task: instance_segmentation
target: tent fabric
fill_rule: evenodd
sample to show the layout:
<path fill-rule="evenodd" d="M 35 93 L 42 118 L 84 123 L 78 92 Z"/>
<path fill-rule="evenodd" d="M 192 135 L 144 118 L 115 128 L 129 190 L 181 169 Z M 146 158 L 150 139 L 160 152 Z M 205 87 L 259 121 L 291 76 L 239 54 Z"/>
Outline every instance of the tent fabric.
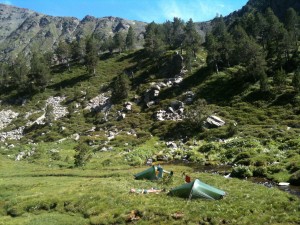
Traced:
<path fill-rule="evenodd" d="M 134 175 L 135 179 L 142 179 L 155 180 L 163 177 L 163 168 L 159 166 L 153 166 L 141 172 Z"/>
<path fill-rule="evenodd" d="M 225 194 L 225 192 L 200 181 L 200 180 L 197 179 L 192 182 L 181 185 L 170 190 L 169 195 L 177 196 L 179 197 L 192 199 L 195 198 L 203 198 L 215 200 L 221 199 Z"/>

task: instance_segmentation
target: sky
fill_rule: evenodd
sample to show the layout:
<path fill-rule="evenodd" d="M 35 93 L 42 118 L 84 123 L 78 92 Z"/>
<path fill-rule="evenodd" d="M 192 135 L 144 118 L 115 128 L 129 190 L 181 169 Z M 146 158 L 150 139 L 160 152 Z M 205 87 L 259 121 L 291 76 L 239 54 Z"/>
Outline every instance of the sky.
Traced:
<path fill-rule="evenodd" d="M 225 16 L 234 11 L 242 8 L 247 2 L 247 0 L 0 0 L 0 3 L 2 3 L 28 9 L 48 15 L 57 16 L 69 16 L 76 17 L 80 19 L 87 15 L 98 17 L 112 16 L 132 20 L 136 20 L 146 22 L 151 22 L 162 23 L 168 20 L 173 20 L 174 17 L 178 17 L 187 22 L 191 17 L 194 22 L 200 22 L 210 20 L 219 15 Z"/>

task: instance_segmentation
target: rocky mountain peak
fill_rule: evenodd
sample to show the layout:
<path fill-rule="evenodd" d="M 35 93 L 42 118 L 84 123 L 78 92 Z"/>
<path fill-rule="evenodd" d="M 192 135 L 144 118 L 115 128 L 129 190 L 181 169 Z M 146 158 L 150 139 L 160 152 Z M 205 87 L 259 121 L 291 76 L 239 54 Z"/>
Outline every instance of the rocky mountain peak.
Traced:
<path fill-rule="evenodd" d="M 107 17 L 99 18 L 89 15 L 86 16 L 81 20 L 74 17 L 58 17 L 41 14 L 27 9 L 15 7 L 10 5 L 0 4 L 0 60 L 8 60 L 22 52 L 30 52 L 33 47 L 41 49 L 45 52 L 55 49 L 56 45 L 59 41 L 72 40 L 88 36 L 95 34 L 101 37 L 107 37 L 121 31 L 126 31 L 132 24 L 136 35 L 138 37 L 142 36 L 147 23 L 122 19 L 117 17 Z"/>

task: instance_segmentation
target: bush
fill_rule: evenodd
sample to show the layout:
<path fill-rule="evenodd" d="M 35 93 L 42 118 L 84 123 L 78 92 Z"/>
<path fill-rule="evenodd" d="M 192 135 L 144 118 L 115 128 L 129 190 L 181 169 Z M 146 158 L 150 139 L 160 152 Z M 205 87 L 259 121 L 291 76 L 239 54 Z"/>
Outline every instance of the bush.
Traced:
<path fill-rule="evenodd" d="M 255 167 L 253 170 L 253 176 L 258 177 L 265 177 L 267 175 L 267 171 L 266 167 L 261 166 L 259 167 Z"/>
<path fill-rule="evenodd" d="M 215 152 L 217 152 L 219 149 L 219 145 L 218 143 L 210 142 L 212 143 L 208 143 L 201 146 L 198 151 L 202 153 Z"/>
<path fill-rule="evenodd" d="M 292 175 L 289 180 L 289 182 L 293 185 L 300 185 L 300 170 L 299 170 L 294 173 Z"/>
<path fill-rule="evenodd" d="M 251 177 L 253 176 L 253 174 L 250 168 L 251 167 L 245 166 L 236 166 L 238 167 L 234 167 L 231 173 L 231 176 L 234 177 L 242 178 Z"/>
<path fill-rule="evenodd" d="M 85 143 L 84 142 L 80 142 L 75 148 L 76 153 L 74 157 L 74 164 L 76 167 L 80 167 L 85 166 L 87 162 L 91 159 L 92 155 L 91 154 L 91 150 L 89 146 Z"/>

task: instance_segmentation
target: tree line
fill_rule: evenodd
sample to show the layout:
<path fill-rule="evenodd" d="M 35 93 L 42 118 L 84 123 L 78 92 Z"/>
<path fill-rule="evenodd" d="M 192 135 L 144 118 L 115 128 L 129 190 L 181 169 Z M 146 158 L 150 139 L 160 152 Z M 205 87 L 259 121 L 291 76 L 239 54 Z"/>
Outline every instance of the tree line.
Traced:
<path fill-rule="evenodd" d="M 291 8 L 288 9 L 284 20 L 280 21 L 270 7 L 264 13 L 256 12 L 249 12 L 247 13 L 230 24 L 226 24 L 223 17 L 218 17 L 213 20 L 213 30 L 206 35 L 206 41 L 205 45 L 208 53 L 207 60 L 207 64 L 217 72 L 221 69 L 227 68 L 233 66 L 240 65 L 245 68 L 245 78 L 249 80 L 259 81 L 261 90 L 266 92 L 269 88 L 267 77 L 272 76 L 274 81 L 274 85 L 279 87 L 285 84 L 286 80 L 286 73 L 296 71 L 293 80 L 293 84 L 296 90 L 299 90 L 299 69 L 300 57 L 299 53 L 300 21 L 296 11 Z"/>
<path fill-rule="evenodd" d="M 40 53 L 42 51 L 32 50 L 30 55 L 26 55 L 22 52 L 20 53 L 14 58 L 7 62 L 0 62 L 0 89 L 6 91 L 17 90 L 19 93 L 28 92 L 34 93 L 43 91 L 49 83 L 50 79 L 50 71 L 51 66 L 59 64 L 71 71 L 71 62 L 76 61 L 82 62 L 85 66 L 89 75 L 96 75 L 96 69 L 99 59 L 99 53 L 108 51 L 110 53 L 117 51 L 120 53 L 125 50 L 131 50 L 135 48 L 136 38 L 133 28 L 129 27 L 127 33 L 123 32 L 119 32 L 114 35 L 104 39 L 94 36 L 74 40 L 70 42 L 66 40 L 59 41 L 53 52 Z"/>

